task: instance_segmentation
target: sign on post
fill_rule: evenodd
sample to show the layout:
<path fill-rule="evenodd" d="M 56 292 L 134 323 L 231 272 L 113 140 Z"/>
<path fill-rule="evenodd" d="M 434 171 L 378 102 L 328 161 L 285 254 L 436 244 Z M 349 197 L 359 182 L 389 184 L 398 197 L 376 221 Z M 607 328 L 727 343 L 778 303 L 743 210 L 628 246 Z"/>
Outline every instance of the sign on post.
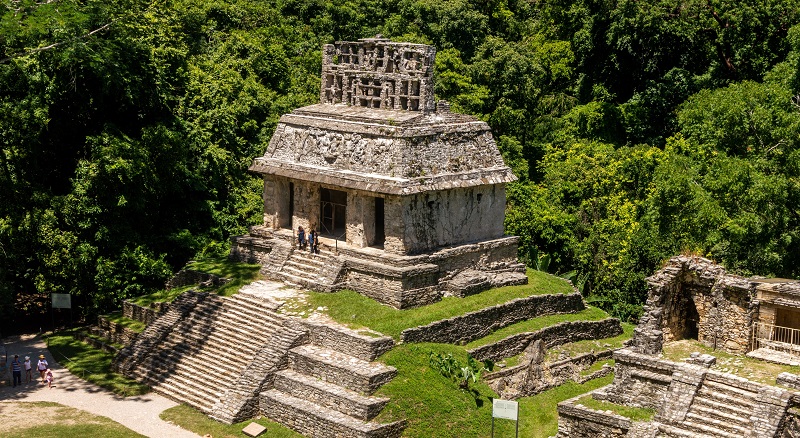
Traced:
<path fill-rule="evenodd" d="M 518 428 L 519 424 L 518 419 L 518 402 L 498 399 L 493 399 L 492 424 L 492 438 L 494 431 L 494 419 L 496 418 L 512 420 L 516 422 L 516 435 L 518 438 Z"/>
<path fill-rule="evenodd" d="M 52 304 L 52 308 L 71 309 L 71 295 L 69 294 L 55 293 L 51 293 Z"/>

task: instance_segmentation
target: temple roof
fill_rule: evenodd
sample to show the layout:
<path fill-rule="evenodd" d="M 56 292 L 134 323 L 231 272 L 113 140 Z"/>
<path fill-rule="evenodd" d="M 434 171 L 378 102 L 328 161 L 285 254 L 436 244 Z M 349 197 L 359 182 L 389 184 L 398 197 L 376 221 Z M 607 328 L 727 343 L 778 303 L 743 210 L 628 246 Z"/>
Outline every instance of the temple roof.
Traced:
<path fill-rule="evenodd" d="M 321 103 L 300 108 L 281 118 L 264 156 L 255 159 L 251 171 L 353 189 L 389 194 L 410 194 L 428 191 L 507 183 L 516 179 L 510 169 L 505 165 L 487 124 L 474 117 L 450 112 L 448 103 L 442 101 L 432 105 L 433 49 L 428 46 L 392 43 L 381 40 L 364 40 L 358 43 L 336 43 L 342 46 L 325 47 L 326 58 L 323 63 Z M 332 64 L 334 58 L 341 62 L 342 52 L 353 54 L 346 59 L 356 64 Z M 377 63 L 364 53 L 378 53 L 386 59 Z M 407 65 L 416 61 L 415 70 Z"/>

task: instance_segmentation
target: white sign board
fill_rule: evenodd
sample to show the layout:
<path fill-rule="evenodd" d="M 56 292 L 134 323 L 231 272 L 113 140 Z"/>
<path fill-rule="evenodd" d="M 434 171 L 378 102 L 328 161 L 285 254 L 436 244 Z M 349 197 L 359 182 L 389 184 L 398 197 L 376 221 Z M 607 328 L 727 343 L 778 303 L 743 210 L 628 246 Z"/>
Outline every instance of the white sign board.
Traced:
<path fill-rule="evenodd" d="M 69 294 L 51 293 L 52 303 L 52 308 L 58 308 L 71 309 L 71 298 L 70 300 L 71 295 Z"/>
<path fill-rule="evenodd" d="M 493 399 L 493 410 L 492 414 L 494 418 L 499 418 L 513 420 L 518 420 L 518 402 L 514 401 L 510 401 L 497 399 Z"/>

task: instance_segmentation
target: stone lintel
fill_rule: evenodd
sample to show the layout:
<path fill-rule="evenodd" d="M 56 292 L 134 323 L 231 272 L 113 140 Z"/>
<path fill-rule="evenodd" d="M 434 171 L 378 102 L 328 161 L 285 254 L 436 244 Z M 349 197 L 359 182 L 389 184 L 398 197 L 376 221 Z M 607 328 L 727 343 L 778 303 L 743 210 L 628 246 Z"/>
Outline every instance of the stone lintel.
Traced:
<path fill-rule="evenodd" d="M 503 184 L 517 180 L 508 167 L 481 170 L 456 174 L 448 174 L 430 177 L 423 177 L 410 179 L 390 177 L 379 175 L 297 164 L 264 157 L 260 157 L 255 160 L 249 170 L 256 173 L 273 175 L 355 190 L 392 195 L 411 195 L 424 192 L 483 186 L 493 184 Z"/>

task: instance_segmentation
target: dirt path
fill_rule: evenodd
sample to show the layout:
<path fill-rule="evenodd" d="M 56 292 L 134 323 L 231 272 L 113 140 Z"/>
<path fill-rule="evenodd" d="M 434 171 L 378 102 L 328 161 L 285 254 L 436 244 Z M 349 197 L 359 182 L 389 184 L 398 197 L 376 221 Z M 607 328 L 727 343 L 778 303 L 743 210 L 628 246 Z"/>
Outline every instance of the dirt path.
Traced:
<path fill-rule="evenodd" d="M 34 370 L 34 381 L 17 387 L 5 386 L 0 387 L 0 403 L 47 401 L 58 403 L 110 418 L 128 428 L 149 437 L 186 438 L 199 436 L 158 418 L 161 412 L 178 404 L 155 393 L 124 398 L 80 379 L 61 366 L 49 353 L 42 338 L 36 334 L 5 338 L 5 347 L 9 356 L 9 364 L 15 354 L 19 355 L 21 360 L 30 355 Z M 52 389 L 39 382 L 35 367 L 39 354 L 44 354 L 54 373 L 55 381 Z M 23 370 L 23 383 L 25 378 Z"/>

